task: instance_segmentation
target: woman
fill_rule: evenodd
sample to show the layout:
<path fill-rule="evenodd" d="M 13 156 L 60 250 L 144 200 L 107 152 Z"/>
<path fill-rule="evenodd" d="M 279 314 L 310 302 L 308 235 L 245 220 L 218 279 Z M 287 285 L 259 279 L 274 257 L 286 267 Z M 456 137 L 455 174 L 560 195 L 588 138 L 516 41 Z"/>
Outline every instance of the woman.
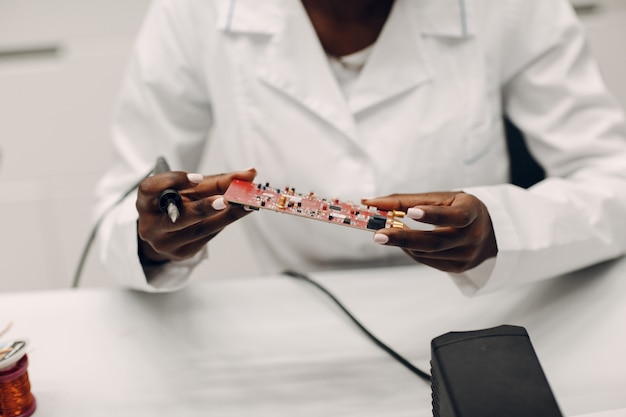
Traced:
<path fill-rule="evenodd" d="M 357 201 L 367 196 L 363 203 L 385 209 L 406 210 L 411 217 L 436 226 L 435 230 L 383 229 L 374 234 L 374 243 L 365 233 L 284 216 L 251 215 L 246 229 L 266 273 L 291 268 L 306 270 L 404 264 L 417 261 L 448 272 L 460 289 L 469 294 L 551 277 L 626 253 L 626 130 L 623 113 L 606 92 L 581 28 L 567 0 L 398 0 L 394 1 L 268 0 L 261 6 L 251 0 L 156 0 L 141 31 L 116 112 L 112 137 L 117 151 L 115 164 L 98 186 L 98 213 L 106 212 L 116 196 L 150 169 L 159 154 L 166 156 L 172 167 L 184 170 L 148 177 L 136 193 L 108 212 L 101 229 L 103 261 L 124 284 L 149 291 L 169 291 L 184 285 L 194 266 L 207 256 L 207 244 L 226 226 L 249 214 L 243 208 L 229 206 L 221 196 L 234 178 L 290 184 L 319 195 Z M 509 184 L 509 164 L 502 121 L 506 115 L 524 132 L 530 150 L 546 171 L 546 179 L 527 190 Z M 209 134 L 222 146 L 229 173 L 204 177 L 195 173 Z M 158 209 L 158 193 L 167 188 L 178 189 L 183 199 L 180 217 L 174 224 Z"/>

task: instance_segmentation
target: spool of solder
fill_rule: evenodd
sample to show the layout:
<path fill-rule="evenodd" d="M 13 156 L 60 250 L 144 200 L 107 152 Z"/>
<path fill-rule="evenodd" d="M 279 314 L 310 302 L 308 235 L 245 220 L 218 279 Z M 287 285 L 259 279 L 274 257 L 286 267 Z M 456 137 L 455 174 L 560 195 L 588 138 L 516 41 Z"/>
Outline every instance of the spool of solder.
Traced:
<path fill-rule="evenodd" d="M 27 370 L 28 368 L 28 358 L 26 354 L 26 349 L 28 345 L 28 340 L 15 340 L 0 344 L 0 417 L 26 417 L 30 416 L 35 412 L 36 406 L 36 402 L 35 398 L 31 392 L 31 388 Z"/>

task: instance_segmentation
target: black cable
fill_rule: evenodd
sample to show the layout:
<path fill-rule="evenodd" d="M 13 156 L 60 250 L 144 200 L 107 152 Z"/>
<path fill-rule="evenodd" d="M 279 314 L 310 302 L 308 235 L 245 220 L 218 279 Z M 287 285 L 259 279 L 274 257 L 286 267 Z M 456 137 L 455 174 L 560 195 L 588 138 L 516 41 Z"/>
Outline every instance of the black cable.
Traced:
<path fill-rule="evenodd" d="M 428 373 L 423 371 L 412 364 L 407 360 L 388 346 L 375 336 L 356 319 L 344 305 L 328 290 L 320 284 L 305 274 L 298 272 L 289 270 L 282 273 L 285 275 L 305 281 L 314 286 L 326 294 L 350 319 L 360 330 L 380 348 L 403 365 L 410 371 L 425 381 L 430 383 L 432 377 Z"/>
<path fill-rule="evenodd" d="M 305 274 L 290 270 L 282 272 L 285 275 L 305 281 L 319 289 L 329 297 L 349 318 L 363 333 L 379 347 L 417 376 L 430 383 L 431 379 L 430 375 L 415 366 L 375 336 L 356 319 L 346 307 L 328 290 Z M 79 284 L 85 261 L 92 245 L 100 225 L 108 211 L 106 209 L 100 216 L 91 231 L 82 253 L 73 279 L 72 288 L 77 288 Z M 122 201 L 139 186 L 141 182 L 153 173 L 153 168 L 148 173 L 123 194 L 111 207 L 112 209 Z"/>
<path fill-rule="evenodd" d="M 100 225 L 108 211 L 120 203 L 131 193 L 138 188 L 141 182 L 152 174 L 153 170 L 152 168 L 151 170 L 129 189 L 116 201 L 106 210 L 104 210 L 94 225 L 87 241 L 84 247 L 75 272 L 72 284 L 72 288 L 78 288 L 83 268 L 92 245 Z"/>

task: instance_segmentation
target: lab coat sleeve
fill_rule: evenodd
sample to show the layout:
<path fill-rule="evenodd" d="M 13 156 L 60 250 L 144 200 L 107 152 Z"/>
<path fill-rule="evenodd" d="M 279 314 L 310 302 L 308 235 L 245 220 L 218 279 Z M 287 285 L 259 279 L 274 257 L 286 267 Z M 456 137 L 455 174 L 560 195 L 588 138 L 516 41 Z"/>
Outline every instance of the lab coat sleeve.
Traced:
<path fill-rule="evenodd" d="M 523 0 L 524 6 L 517 7 L 514 14 L 515 22 L 507 39 L 511 44 L 502 45 L 504 51 L 502 65 L 504 109 L 506 113 L 523 132 L 531 153 L 545 169 L 547 178 L 527 190 L 511 185 L 503 185 L 469 188 L 464 190 L 481 199 L 488 207 L 494 227 L 499 251 L 496 258 L 464 274 L 454 274 L 453 278 L 464 293 L 474 294 L 559 275 L 623 255 L 626 251 L 626 127 L 623 111 L 607 92 L 589 49 L 584 31 L 567 1 Z M 521 5 L 523 1 L 509 1 Z"/>
<path fill-rule="evenodd" d="M 153 3 L 141 28 L 113 117 L 112 136 L 114 151 L 114 164 L 97 185 L 96 194 L 95 217 L 102 218 L 99 230 L 100 257 L 106 269 L 124 285 L 146 291 L 171 291 L 184 285 L 194 266 L 206 256 L 206 249 L 190 260 L 169 263 L 155 270 L 143 271 L 137 256 L 137 225 L 138 214 L 135 207 L 136 191 L 116 205 L 115 201 L 150 171 L 159 155 L 165 156 L 173 170 L 196 171 L 212 121 L 209 93 L 201 77 L 201 60 L 192 50 L 200 50 L 196 44 L 201 38 L 196 32 L 193 17 L 183 1 L 158 0 Z"/>

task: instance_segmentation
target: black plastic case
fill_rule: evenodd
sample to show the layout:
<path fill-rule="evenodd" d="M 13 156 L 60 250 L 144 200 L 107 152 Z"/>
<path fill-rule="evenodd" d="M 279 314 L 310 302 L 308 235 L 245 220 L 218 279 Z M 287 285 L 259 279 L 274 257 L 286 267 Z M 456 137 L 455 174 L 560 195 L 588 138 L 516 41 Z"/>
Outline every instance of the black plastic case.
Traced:
<path fill-rule="evenodd" d="M 473 331 L 447 333 L 432 340 L 431 347 L 432 399 L 433 417 L 563 417 L 561 413 L 526 331 L 523 327 L 507 325 L 503 325 L 495 328 Z"/>

